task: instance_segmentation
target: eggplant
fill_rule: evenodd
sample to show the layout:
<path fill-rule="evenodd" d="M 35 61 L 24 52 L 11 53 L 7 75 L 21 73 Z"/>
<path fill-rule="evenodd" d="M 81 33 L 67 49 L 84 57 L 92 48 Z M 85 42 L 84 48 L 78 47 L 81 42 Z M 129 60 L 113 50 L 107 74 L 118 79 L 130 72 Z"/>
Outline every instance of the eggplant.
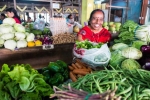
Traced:
<path fill-rule="evenodd" d="M 150 57 L 143 57 L 138 60 L 138 61 L 140 65 L 141 65 L 143 69 L 148 70 L 150 71 Z"/>
<path fill-rule="evenodd" d="M 150 56 L 150 45 L 142 45 L 140 49 L 141 53 L 142 51 L 143 56 Z"/>
<path fill-rule="evenodd" d="M 150 61 L 146 62 L 143 66 L 143 69 L 148 70 L 150 71 Z"/>

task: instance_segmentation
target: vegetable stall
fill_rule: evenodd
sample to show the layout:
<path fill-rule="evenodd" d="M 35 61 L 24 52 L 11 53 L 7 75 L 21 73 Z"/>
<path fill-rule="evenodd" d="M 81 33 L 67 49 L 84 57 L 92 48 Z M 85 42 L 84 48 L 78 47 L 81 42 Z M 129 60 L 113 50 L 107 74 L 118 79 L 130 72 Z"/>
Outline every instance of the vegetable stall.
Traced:
<path fill-rule="evenodd" d="M 103 27 L 108 29 L 111 32 L 112 36 L 111 44 L 96 43 L 90 42 L 86 40 L 81 42 L 76 41 L 76 34 L 70 34 L 66 32 L 61 33 L 57 34 L 57 32 L 63 30 L 52 30 L 55 33 L 50 33 L 50 30 L 44 29 L 43 31 L 34 29 L 32 23 L 24 25 L 26 26 L 17 24 L 11 19 L 6 18 L 4 21 L 5 24 L 0 25 L 0 47 L 1 45 L 0 54 L 0 100 L 44 100 L 54 100 L 55 98 L 59 100 L 127 100 L 150 100 L 150 86 L 149 82 L 150 78 L 150 55 L 149 57 L 150 49 L 149 43 L 150 39 L 149 25 L 140 25 L 131 20 L 127 20 L 123 24 L 116 22 L 104 22 Z M 75 27 L 74 31 L 79 31 L 79 28 Z M 91 55 L 86 55 L 89 51 Z M 79 54 L 75 55 L 74 51 Z M 59 19 L 60 21 L 65 20 L 63 19 Z M 51 27 L 53 29 L 55 28 L 52 25 Z M 86 50 L 88 52 L 83 52 Z M 100 51 L 98 50 L 103 49 Z"/>

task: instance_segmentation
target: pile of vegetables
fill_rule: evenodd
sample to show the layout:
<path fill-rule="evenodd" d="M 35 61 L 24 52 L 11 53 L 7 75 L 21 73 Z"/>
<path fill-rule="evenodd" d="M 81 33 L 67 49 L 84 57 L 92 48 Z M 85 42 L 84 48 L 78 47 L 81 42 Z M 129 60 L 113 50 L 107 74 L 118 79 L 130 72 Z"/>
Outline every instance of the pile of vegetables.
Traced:
<path fill-rule="evenodd" d="M 33 25 L 35 23 L 26 23 L 26 22 L 22 24 L 25 28 L 26 32 L 32 33 L 36 35 L 51 35 L 51 32 L 49 28 L 44 27 L 44 29 L 43 30 L 35 29 Z"/>
<path fill-rule="evenodd" d="M 69 77 L 69 73 L 67 65 L 64 61 L 60 60 L 55 61 L 57 62 L 49 62 L 49 65 L 41 70 L 43 71 L 41 72 L 40 73 L 44 76 L 44 80 L 50 85 L 53 86 L 56 85 L 54 86 L 59 86 L 59 85 L 64 83 Z"/>
<path fill-rule="evenodd" d="M 52 36 L 53 44 L 58 44 L 71 43 L 75 43 L 76 39 L 76 35 L 68 33 L 65 33 L 61 34 L 57 34 Z"/>
<path fill-rule="evenodd" d="M 131 20 L 127 20 L 123 25 L 121 25 L 119 32 L 120 32 L 118 36 L 118 39 L 115 39 L 114 42 L 117 43 L 122 43 L 129 44 L 129 46 L 132 42 L 133 41 L 135 40 L 135 34 L 134 33 L 136 29 L 138 26 L 138 24 Z"/>
<path fill-rule="evenodd" d="M 77 90 L 73 88 L 69 87 L 71 86 L 69 84 L 67 88 L 67 86 L 63 86 L 63 89 L 61 89 L 55 86 L 53 88 L 55 92 L 54 94 L 51 94 L 50 98 L 57 97 L 58 99 L 56 100 L 63 100 L 61 99 L 66 100 L 121 100 L 121 97 L 119 97 L 115 96 L 116 89 L 114 90 L 109 90 L 103 93 L 99 93 L 95 94 L 89 93 L 85 91 L 81 90 Z"/>
<path fill-rule="evenodd" d="M 17 48 L 23 48 L 28 46 L 27 44 L 29 43 L 27 42 L 34 41 L 35 35 L 33 33 L 29 33 L 25 31 L 25 27 L 20 24 L 16 23 L 14 19 L 12 18 L 6 18 L 3 20 L 3 24 L 0 25 L 0 44 L 1 48 L 3 46 L 8 49 L 13 50 L 15 50 Z"/>
<path fill-rule="evenodd" d="M 122 98 L 122 100 L 149 100 L 150 90 L 150 82 L 149 84 L 150 78 L 150 72 L 142 69 L 126 70 L 128 69 L 124 70 L 123 69 L 115 70 L 116 69 L 111 70 L 105 69 L 107 70 L 103 70 L 96 72 L 94 72 L 78 79 L 76 82 L 72 82 L 70 86 L 76 89 L 81 89 L 90 93 L 103 93 L 109 90 L 113 90 L 117 87 L 116 96 L 121 96 Z"/>
<path fill-rule="evenodd" d="M 34 70 L 29 64 L 23 65 L 25 64 L 17 65 L 19 64 L 9 66 L 6 64 L 4 64 L 0 73 L 0 100 L 42 100 L 42 98 L 48 96 L 53 93 L 51 86 L 44 81 L 43 75 L 39 74 L 37 70 Z"/>
<path fill-rule="evenodd" d="M 120 32 L 119 31 L 122 24 L 119 22 L 104 22 L 103 25 L 103 27 L 110 31 L 112 33 Z"/>
<path fill-rule="evenodd" d="M 90 49 L 95 48 L 99 48 L 104 44 L 102 43 L 94 43 L 87 40 L 83 40 L 85 41 L 76 41 L 75 44 L 77 48 L 81 48 Z"/>
<path fill-rule="evenodd" d="M 136 48 L 123 43 L 118 43 L 114 44 L 111 48 L 112 49 L 111 52 L 111 58 L 109 62 L 109 66 L 114 67 L 116 69 L 120 68 L 120 67 L 124 69 L 124 68 L 127 69 L 137 69 L 141 68 L 141 66 L 137 60 L 141 59 L 143 55 L 141 51 L 140 50 Z"/>
<path fill-rule="evenodd" d="M 84 63 L 79 60 L 81 59 L 75 59 L 72 64 L 68 66 L 70 71 L 69 74 L 70 78 L 73 82 L 77 81 L 77 79 L 81 77 L 86 75 L 87 74 L 88 74 L 92 72 L 92 70 L 89 66 Z"/>

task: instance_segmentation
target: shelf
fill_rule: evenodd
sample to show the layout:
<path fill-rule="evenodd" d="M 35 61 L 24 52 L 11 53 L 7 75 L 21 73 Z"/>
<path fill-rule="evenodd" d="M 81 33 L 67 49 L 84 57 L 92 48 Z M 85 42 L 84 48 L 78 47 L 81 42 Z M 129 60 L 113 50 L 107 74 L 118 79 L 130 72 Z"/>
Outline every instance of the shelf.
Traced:
<path fill-rule="evenodd" d="M 54 49 L 48 50 L 43 50 L 41 46 L 40 47 L 36 47 L 24 48 L 17 50 L 13 51 L 6 49 L 0 49 L 0 68 L 1 70 L 1 66 L 5 63 L 9 65 L 16 64 L 30 64 L 33 68 L 38 69 L 39 69 L 48 65 L 50 61 L 62 60 L 69 64 L 70 63 L 71 63 L 73 58 L 72 51 L 74 45 L 73 43 L 70 43 L 66 44 L 60 44 L 54 45 Z"/>

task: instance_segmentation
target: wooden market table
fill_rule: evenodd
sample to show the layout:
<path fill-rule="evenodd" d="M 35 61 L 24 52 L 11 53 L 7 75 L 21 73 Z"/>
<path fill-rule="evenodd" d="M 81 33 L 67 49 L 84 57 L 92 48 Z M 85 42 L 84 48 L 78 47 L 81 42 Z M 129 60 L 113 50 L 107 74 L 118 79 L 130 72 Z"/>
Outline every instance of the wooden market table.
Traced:
<path fill-rule="evenodd" d="M 31 47 L 23 48 L 13 51 L 4 48 L 0 49 L 0 68 L 1 70 L 1 66 L 5 63 L 9 65 L 16 64 L 30 64 L 33 68 L 38 69 L 39 69 L 48 65 L 50 61 L 62 60 L 69 64 L 70 63 L 71 63 L 73 58 L 72 51 L 74 43 L 70 43 L 66 44 L 58 44 L 54 45 L 54 49 L 47 50 L 43 50 L 41 46 L 39 47 Z"/>

